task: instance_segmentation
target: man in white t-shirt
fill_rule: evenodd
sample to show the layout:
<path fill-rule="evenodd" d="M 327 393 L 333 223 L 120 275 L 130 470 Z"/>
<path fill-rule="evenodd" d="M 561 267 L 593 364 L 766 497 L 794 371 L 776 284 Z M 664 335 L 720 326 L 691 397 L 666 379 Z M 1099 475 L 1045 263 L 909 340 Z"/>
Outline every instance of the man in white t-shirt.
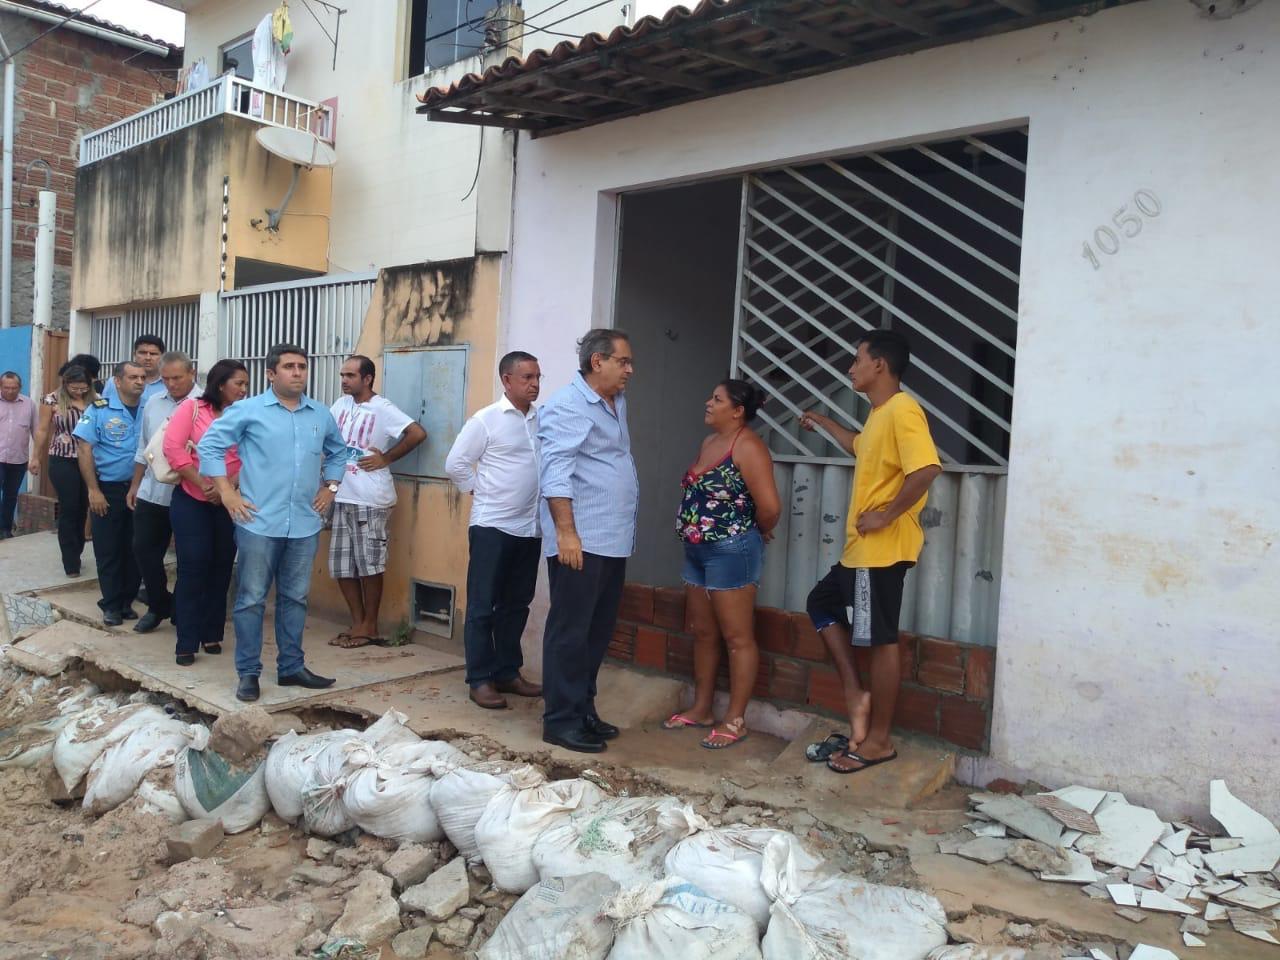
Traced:
<path fill-rule="evenodd" d="M 354 354 L 345 361 L 340 372 L 343 395 L 330 409 L 347 447 L 347 464 L 334 504 L 329 559 L 330 574 L 338 583 L 351 614 L 352 628 L 331 639 L 330 644 L 351 649 L 378 642 L 378 618 L 387 553 L 387 526 L 389 514 L 397 499 L 389 466 L 423 442 L 427 436 L 423 427 L 385 398 L 372 392 L 376 369 L 369 357 Z"/>

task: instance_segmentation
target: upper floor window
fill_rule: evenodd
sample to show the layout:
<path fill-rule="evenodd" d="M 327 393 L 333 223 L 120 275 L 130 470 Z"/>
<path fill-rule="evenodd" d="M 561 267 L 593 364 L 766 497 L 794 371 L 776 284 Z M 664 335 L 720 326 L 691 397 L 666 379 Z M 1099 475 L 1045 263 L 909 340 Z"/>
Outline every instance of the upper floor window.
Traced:
<path fill-rule="evenodd" d="M 484 46 L 483 14 L 494 4 L 462 0 L 412 0 L 409 36 L 409 76 L 417 76 L 480 52 Z"/>
<path fill-rule="evenodd" d="M 254 71 L 254 67 L 252 55 L 252 33 L 240 39 L 223 45 L 220 49 L 219 73 L 226 73 L 228 69 L 232 70 L 237 77 L 252 82 Z"/>

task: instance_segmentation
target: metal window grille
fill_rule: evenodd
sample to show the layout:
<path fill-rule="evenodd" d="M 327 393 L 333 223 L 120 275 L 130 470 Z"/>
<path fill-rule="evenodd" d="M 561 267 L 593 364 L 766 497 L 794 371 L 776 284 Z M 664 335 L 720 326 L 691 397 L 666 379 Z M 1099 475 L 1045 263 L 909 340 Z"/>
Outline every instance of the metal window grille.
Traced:
<path fill-rule="evenodd" d="M 144 334 L 157 335 L 165 344 L 167 350 L 184 352 L 193 359 L 196 355 L 199 311 L 198 299 L 159 305 L 138 306 L 111 312 L 93 313 L 90 337 L 90 351 L 102 364 L 102 378 L 108 377 L 113 364 L 132 359 L 134 338 Z"/>
<path fill-rule="evenodd" d="M 816 407 L 849 428 L 860 429 L 866 409 L 849 388 L 847 371 L 857 339 L 864 330 L 880 327 L 902 330 L 912 343 L 913 357 L 904 385 L 926 408 L 941 455 L 947 463 L 1000 469 L 1007 465 L 1015 356 L 1018 280 L 1027 137 L 1022 129 L 755 173 L 746 177 L 734 363 L 741 376 L 759 385 L 771 399 L 763 416 L 772 448 L 782 460 L 847 459 L 849 455 L 819 435 L 801 432 L 797 422 L 802 411 Z"/>
<path fill-rule="evenodd" d="M 244 362 L 249 371 L 251 394 L 266 389 L 265 362 L 270 348 L 277 343 L 291 343 L 306 349 L 310 358 L 311 379 L 308 393 L 315 399 L 329 405 L 341 394 L 339 373 L 342 362 L 355 350 L 373 293 L 377 273 L 339 275 L 245 288 L 220 295 L 220 355 Z"/>

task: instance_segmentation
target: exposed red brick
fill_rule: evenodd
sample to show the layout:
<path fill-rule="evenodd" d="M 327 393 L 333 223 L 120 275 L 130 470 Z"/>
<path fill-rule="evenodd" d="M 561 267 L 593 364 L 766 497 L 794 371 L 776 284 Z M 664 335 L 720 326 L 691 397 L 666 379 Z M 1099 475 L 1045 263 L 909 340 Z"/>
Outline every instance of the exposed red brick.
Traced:
<path fill-rule="evenodd" d="M 963 647 L 951 641 L 930 637 L 920 637 L 918 647 L 918 658 L 920 666 L 932 663 L 948 666 L 963 667 Z"/>
<path fill-rule="evenodd" d="M 792 656 L 799 658 L 819 662 L 825 662 L 830 658 L 825 643 L 814 628 L 808 615 L 803 613 L 791 613 L 793 643 Z"/>
<path fill-rule="evenodd" d="M 968 650 L 965 674 L 965 693 L 969 698 L 990 702 L 993 692 L 993 683 L 995 667 L 995 649 L 988 647 L 973 647 Z"/>
<path fill-rule="evenodd" d="M 753 699 L 767 699 L 770 694 L 770 680 L 773 668 L 773 661 L 771 657 L 765 656 L 760 658 L 756 677 L 751 695 Z"/>
<path fill-rule="evenodd" d="M 790 656 L 793 645 L 790 613 L 770 607 L 761 607 L 756 610 L 755 617 L 756 640 L 761 650 Z"/>
<path fill-rule="evenodd" d="M 830 711 L 840 715 L 846 715 L 848 710 L 843 688 L 836 670 L 826 667 L 815 666 L 810 668 L 807 703 Z"/>
<path fill-rule="evenodd" d="M 693 665 L 693 647 L 694 641 L 687 637 L 679 634 L 668 634 L 667 645 L 667 669 L 668 673 L 682 677 L 692 678 L 694 670 Z"/>
<path fill-rule="evenodd" d="M 914 681 L 916 677 L 917 661 L 916 647 L 917 639 L 914 634 L 903 632 L 899 634 L 899 648 L 901 656 L 901 679 L 905 682 Z"/>
<path fill-rule="evenodd" d="M 934 663 L 922 663 L 917 670 L 916 680 L 920 685 L 950 693 L 963 693 L 965 684 L 965 671 L 960 667 Z"/>
<path fill-rule="evenodd" d="M 21 493 L 18 497 L 18 510 L 15 526 L 15 532 L 22 534 L 55 529 L 56 523 L 57 499 L 30 493 Z"/>
<path fill-rule="evenodd" d="M 987 710 L 985 704 L 956 697 L 942 697 L 941 702 L 941 720 L 939 732 L 942 737 L 952 743 L 975 750 L 984 750 L 987 745 Z"/>
<path fill-rule="evenodd" d="M 619 614 L 620 619 L 634 622 L 638 624 L 652 624 L 654 615 L 654 587 L 637 583 L 625 583 Z"/>
<path fill-rule="evenodd" d="M 808 690 L 808 666 L 782 657 L 771 658 L 773 662 L 770 680 L 770 699 L 802 704 L 806 702 Z"/>
<path fill-rule="evenodd" d="M 608 655 L 616 659 L 631 662 L 634 658 L 636 627 L 632 624 L 620 622 L 615 625 L 614 634 L 608 649 Z"/>
<path fill-rule="evenodd" d="M 988 783 L 984 788 L 987 792 L 1006 794 L 1021 794 L 1021 786 L 1007 779 L 999 778 Z"/>
<path fill-rule="evenodd" d="M 894 724 L 902 728 L 937 736 L 939 727 L 938 723 L 939 695 L 935 692 L 912 685 L 904 684 L 899 691 L 895 709 Z"/>
<path fill-rule="evenodd" d="M 635 654 L 634 661 L 636 665 L 665 671 L 668 637 L 667 632 L 647 627 L 640 627 L 637 631 L 635 643 Z"/>
<path fill-rule="evenodd" d="M 653 619 L 654 625 L 660 627 L 681 632 L 684 628 L 685 606 L 685 592 L 683 588 L 661 587 L 655 589 L 653 593 L 653 602 L 654 606 Z"/>

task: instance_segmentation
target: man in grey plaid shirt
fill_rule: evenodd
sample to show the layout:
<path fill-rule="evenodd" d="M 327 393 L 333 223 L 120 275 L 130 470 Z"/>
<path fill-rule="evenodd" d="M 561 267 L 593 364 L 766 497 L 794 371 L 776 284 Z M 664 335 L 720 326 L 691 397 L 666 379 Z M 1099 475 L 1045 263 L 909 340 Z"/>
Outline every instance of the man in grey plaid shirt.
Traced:
<path fill-rule="evenodd" d="M 343 395 L 330 409 L 347 447 L 347 462 L 334 505 L 329 556 L 330 573 L 338 583 L 351 614 L 352 626 L 332 639 L 330 644 L 351 649 L 380 641 L 377 623 L 387 558 L 387 522 L 397 498 L 389 466 L 427 439 L 423 427 L 385 398 L 373 392 L 376 369 L 370 358 L 356 354 L 345 361 L 340 372 Z"/>

